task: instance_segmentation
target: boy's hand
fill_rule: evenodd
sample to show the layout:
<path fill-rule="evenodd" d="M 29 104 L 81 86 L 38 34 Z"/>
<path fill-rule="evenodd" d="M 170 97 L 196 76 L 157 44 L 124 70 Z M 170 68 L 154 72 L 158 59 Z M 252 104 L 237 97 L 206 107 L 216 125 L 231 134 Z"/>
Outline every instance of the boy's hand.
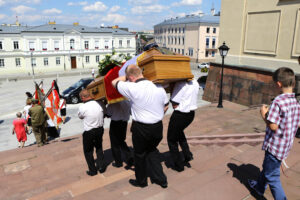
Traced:
<path fill-rule="evenodd" d="M 268 112 L 269 108 L 267 105 L 263 104 L 260 110 L 261 115 L 264 120 L 266 119 L 266 113 Z"/>

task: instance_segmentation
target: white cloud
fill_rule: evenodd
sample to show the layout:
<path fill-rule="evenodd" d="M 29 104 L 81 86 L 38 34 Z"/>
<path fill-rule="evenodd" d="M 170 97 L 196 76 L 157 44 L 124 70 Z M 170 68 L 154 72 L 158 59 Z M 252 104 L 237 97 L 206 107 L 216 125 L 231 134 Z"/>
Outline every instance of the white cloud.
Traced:
<path fill-rule="evenodd" d="M 5 0 L 0 0 L 0 6 L 4 5 L 6 3 Z"/>
<path fill-rule="evenodd" d="M 128 0 L 128 3 L 132 5 L 141 5 L 152 4 L 158 1 L 156 0 Z"/>
<path fill-rule="evenodd" d="M 180 2 L 176 2 L 171 5 L 173 6 L 191 6 L 200 5 L 202 4 L 202 0 L 181 0 Z"/>
<path fill-rule="evenodd" d="M 155 4 L 157 5 L 141 6 L 136 6 L 131 9 L 132 14 L 133 13 L 140 14 L 155 13 L 159 13 L 163 11 L 164 10 L 168 9 L 168 7 L 161 5 Z"/>
<path fill-rule="evenodd" d="M 0 14 L 0 19 L 3 19 L 7 17 L 6 15 L 2 14 Z"/>
<path fill-rule="evenodd" d="M 95 3 L 84 7 L 83 10 L 84 11 L 88 12 L 91 11 L 105 11 L 107 8 L 107 6 L 100 1 L 99 1 L 95 2 Z"/>
<path fill-rule="evenodd" d="M 116 24 L 124 22 L 126 20 L 126 16 L 125 16 L 118 14 L 109 14 L 105 16 L 102 18 L 102 21 L 107 22 L 111 22 Z"/>
<path fill-rule="evenodd" d="M 40 22 L 41 18 L 41 15 L 20 15 L 22 16 L 18 16 L 19 21 L 23 24 L 35 22 Z"/>
<path fill-rule="evenodd" d="M 68 2 L 67 5 L 70 6 L 84 6 L 88 4 L 88 2 L 87 1 L 84 1 L 80 2 Z"/>
<path fill-rule="evenodd" d="M 53 9 L 49 9 L 43 10 L 43 14 L 58 14 L 62 13 L 62 11 L 55 8 L 51 8 Z"/>
<path fill-rule="evenodd" d="M 27 12 L 30 12 L 35 11 L 35 8 L 28 7 L 28 6 L 21 5 L 16 7 L 11 8 L 12 11 L 18 14 L 23 14 Z"/>
<path fill-rule="evenodd" d="M 114 6 L 108 11 L 112 13 L 113 12 L 115 12 L 119 10 L 120 8 L 121 7 L 117 5 L 115 6 Z"/>

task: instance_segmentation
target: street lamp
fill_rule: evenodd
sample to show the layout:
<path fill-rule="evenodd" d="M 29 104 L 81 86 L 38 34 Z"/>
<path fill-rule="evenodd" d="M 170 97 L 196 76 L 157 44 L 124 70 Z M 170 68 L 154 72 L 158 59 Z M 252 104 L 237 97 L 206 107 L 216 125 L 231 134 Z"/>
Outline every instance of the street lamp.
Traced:
<path fill-rule="evenodd" d="M 34 73 L 33 59 L 33 51 L 31 51 L 30 55 L 31 53 L 31 64 L 33 76 L 33 78 L 35 74 Z"/>
<path fill-rule="evenodd" d="M 223 75 L 224 63 L 224 59 L 227 54 L 229 50 L 229 47 L 225 45 L 225 42 L 223 42 L 223 45 L 218 48 L 219 50 L 220 55 L 222 58 L 222 69 L 221 74 L 220 89 L 219 99 L 218 106 L 216 107 L 220 108 L 223 108 L 222 101 L 222 95 L 223 79 Z"/>

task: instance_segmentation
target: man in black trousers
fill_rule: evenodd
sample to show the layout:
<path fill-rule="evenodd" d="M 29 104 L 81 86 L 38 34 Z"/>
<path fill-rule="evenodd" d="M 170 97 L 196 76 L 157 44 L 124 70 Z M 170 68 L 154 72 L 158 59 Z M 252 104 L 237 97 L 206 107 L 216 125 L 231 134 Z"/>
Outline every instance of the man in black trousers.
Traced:
<path fill-rule="evenodd" d="M 111 119 L 109 133 L 110 137 L 112 154 L 115 161 L 112 165 L 118 168 L 123 166 L 122 154 L 122 150 L 125 154 L 126 158 L 127 168 L 130 168 L 133 164 L 133 157 L 129 148 L 126 143 L 126 138 L 127 126 L 130 115 L 130 111 L 131 107 L 130 102 L 127 100 L 123 100 L 123 101 L 107 105 L 107 114 Z"/>
<path fill-rule="evenodd" d="M 79 118 L 83 120 L 84 129 L 83 138 L 83 148 L 86 161 L 89 169 L 86 173 L 90 176 L 93 176 L 97 174 L 97 168 L 98 167 L 99 173 L 105 173 L 106 167 L 104 161 L 104 155 L 102 145 L 102 140 L 104 129 L 103 130 L 104 117 L 103 110 L 101 106 L 96 101 L 92 99 L 88 91 L 85 89 L 80 92 L 80 97 L 84 104 L 79 107 L 78 114 Z M 96 167 L 93 154 L 94 148 L 96 148 L 96 152 L 97 156 L 96 162 L 97 166 Z"/>
<path fill-rule="evenodd" d="M 158 145 L 162 139 L 162 132 L 163 130 L 162 119 L 167 108 L 168 100 L 165 90 L 161 87 L 154 84 L 143 77 L 141 69 L 135 65 L 129 65 L 126 70 L 126 75 L 118 78 L 112 81 L 113 86 L 125 97 L 131 101 L 131 113 L 133 121 L 131 127 L 133 147 L 134 147 L 135 173 L 136 179 L 130 179 L 129 181 L 133 186 L 140 187 L 145 187 L 148 185 L 147 180 L 147 170 L 149 170 L 151 182 L 159 185 L 165 189 L 167 186 L 167 179 L 163 171 L 159 156 L 159 152 L 157 148 Z M 130 82 L 126 82 L 127 79 Z"/>

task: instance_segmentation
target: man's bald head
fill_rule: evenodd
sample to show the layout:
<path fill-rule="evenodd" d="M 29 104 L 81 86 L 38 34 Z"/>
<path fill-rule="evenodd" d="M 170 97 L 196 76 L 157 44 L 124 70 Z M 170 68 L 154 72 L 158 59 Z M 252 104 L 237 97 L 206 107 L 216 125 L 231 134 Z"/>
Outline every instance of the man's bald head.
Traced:
<path fill-rule="evenodd" d="M 142 71 L 139 67 L 133 64 L 132 64 L 128 66 L 125 71 L 127 79 L 129 79 L 129 81 L 133 82 L 138 79 L 141 78 L 143 78 Z"/>
<path fill-rule="evenodd" d="M 79 94 L 80 97 L 83 102 L 87 101 L 88 100 L 92 99 L 92 96 L 91 98 L 90 94 L 87 89 L 83 89 Z"/>

